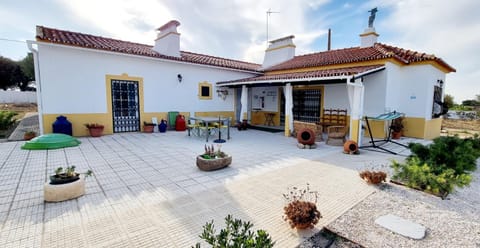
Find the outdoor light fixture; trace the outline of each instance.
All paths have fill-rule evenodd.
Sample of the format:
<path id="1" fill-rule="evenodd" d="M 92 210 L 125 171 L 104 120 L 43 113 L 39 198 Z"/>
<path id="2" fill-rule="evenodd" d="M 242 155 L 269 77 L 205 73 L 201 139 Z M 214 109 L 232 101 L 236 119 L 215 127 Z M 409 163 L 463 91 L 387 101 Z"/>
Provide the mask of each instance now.
<path id="1" fill-rule="evenodd" d="M 183 78 L 181 74 L 178 74 L 177 76 L 179 83 L 181 83 Z"/>
<path id="2" fill-rule="evenodd" d="M 442 89 L 444 83 L 443 80 L 439 79 L 438 78 L 437 82 Z"/>
<path id="3" fill-rule="evenodd" d="M 228 94 L 228 90 L 226 89 L 222 90 L 217 90 L 218 97 L 220 97 L 224 100 L 225 100 Z"/>

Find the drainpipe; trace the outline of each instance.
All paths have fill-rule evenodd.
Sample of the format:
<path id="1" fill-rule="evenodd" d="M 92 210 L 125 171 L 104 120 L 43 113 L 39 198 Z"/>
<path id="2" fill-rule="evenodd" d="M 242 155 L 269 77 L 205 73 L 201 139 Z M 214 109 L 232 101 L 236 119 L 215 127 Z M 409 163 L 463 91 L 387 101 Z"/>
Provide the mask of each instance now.
<path id="1" fill-rule="evenodd" d="M 44 135 L 43 120 L 43 109 L 42 98 L 41 93 L 42 95 L 41 79 L 40 75 L 39 58 L 38 50 L 34 49 L 33 47 L 34 41 L 28 40 L 27 41 L 27 45 L 29 50 L 33 53 L 34 61 L 35 78 L 36 84 L 37 105 L 39 120 L 39 125 L 40 135 Z"/>

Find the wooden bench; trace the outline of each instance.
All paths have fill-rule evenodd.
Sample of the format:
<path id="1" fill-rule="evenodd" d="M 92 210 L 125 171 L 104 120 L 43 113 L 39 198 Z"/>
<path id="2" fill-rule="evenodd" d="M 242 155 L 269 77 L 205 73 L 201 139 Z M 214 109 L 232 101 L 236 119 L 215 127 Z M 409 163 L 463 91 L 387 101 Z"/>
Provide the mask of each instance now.
<path id="1" fill-rule="evenodd" d="M 329 126 L 347 126 L 347 109 L 323 109 L 323 114 L 317 124 L 322 126 L 324 131 Z"/>

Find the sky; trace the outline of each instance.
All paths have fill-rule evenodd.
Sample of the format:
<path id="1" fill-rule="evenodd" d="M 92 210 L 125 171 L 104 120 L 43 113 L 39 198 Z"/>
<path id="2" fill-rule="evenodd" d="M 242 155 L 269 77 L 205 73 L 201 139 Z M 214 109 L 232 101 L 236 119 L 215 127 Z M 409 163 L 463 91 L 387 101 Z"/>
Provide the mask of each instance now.
<path id="1" fill-rule="evenodd" d="M 20 0 L 0 0 L 0 56 L 18 60 L 24 58 L 28 52 L 25 40 L 35 40 L 36 25 L 153 45 L 156 37 L 155 29 L 174 19 L 179 21 L 180 45 L 181 50 L 262 64 L 267 41 L 267 10 L 273 11 L 268 18 L 268 41 L 290 35 L 295 35 L 296 55 L 323 51 L 327 50 L 327 40 L 328 28 L 332 30 L 332 49 L 360 46 L 360 35 L 368 25 L 369 10 L 377 6 L 378 10 L 374 24 L 379 42 L 403 48 L 431 54 L 441 58 L 455 68 L 458 72 L 447 74 L 446 85 L 446 93 L 452 95 L 457 103 L 480 95 L 480 83 L 475 80 L 480 77 L 480 16 L 477 12 L 480 8 L 480 1 L 474 0 L 325 0 Z"/>

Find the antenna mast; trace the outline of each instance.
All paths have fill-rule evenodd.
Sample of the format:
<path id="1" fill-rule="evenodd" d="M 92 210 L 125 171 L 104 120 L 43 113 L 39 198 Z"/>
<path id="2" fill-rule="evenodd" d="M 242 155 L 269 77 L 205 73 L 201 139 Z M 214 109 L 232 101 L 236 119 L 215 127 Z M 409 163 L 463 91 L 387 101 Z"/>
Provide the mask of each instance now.
<path id="1" fill-rule="evenodd" d="M 271 9 L 269 8 L 266 13 L 266 45 L 268 49 L 268 38 L 269 40 L 268 32 L 269 28 L 268 26 L 268 22 L 270 14 L 275 13 L 281 13 L 279 12 L 271 11 Z"/>

